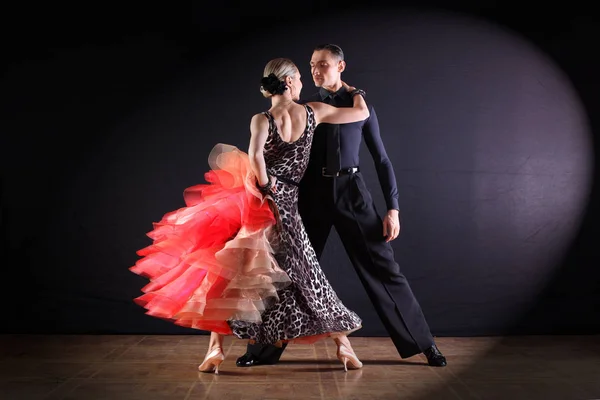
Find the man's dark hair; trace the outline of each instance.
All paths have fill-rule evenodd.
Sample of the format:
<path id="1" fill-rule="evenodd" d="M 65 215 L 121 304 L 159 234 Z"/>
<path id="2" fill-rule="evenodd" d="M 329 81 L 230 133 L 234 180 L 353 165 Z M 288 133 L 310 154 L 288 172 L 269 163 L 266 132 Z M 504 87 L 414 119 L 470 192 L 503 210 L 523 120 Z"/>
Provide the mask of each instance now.
<path id="1" fill-rule="evenodd" d="M 326 50 L 330 52 L 341 61 L 344 60 L 344 54 L 341 48 L 338 46 L 334 44 L 322 44 L 315 47 L 313 51 Z"/>

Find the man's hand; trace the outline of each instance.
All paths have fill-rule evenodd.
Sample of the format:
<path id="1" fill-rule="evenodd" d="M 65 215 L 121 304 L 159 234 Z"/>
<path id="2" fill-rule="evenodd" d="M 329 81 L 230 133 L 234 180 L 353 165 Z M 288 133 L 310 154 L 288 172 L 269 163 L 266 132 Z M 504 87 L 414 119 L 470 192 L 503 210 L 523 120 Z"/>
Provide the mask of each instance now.
<path id="1" fill-rule="evenodd" d="M 398 210 L 393 209 L 388 211 L 383 221 L 383 236 L 386 237 L 386 242 L 389 242 L 397 238 L 400 232 L 399 214 Z"/>

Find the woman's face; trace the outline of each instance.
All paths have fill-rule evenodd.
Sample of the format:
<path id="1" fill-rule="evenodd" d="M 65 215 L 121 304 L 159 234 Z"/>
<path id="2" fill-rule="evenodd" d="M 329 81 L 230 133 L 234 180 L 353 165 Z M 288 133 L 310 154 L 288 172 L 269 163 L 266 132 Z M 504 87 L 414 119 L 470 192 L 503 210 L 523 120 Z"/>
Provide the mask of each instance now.
<path id="1" fill-rule="evenodd" d="M 301 80 L 301 76 L 299 71 L 297 68 L 293 78 L 291 77 L 290 76 L 291 79 L 288 85 L 292 99 L 296 101 L 300 99 L 300 94 L 303 87 Z"/>

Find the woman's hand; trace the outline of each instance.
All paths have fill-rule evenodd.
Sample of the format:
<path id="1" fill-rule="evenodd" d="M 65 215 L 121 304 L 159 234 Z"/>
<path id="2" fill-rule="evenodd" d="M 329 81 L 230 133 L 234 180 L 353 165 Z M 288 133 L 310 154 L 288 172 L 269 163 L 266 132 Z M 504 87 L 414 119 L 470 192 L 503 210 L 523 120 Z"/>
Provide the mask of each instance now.
<path id="1" fill-rule="evenodd" d="M 277 182 L 277 178 L 275 176 L 271 176 L 270 174 L 270 192 L 275 193 L 276 193 Z"/>
<path id="2" fill-rule="evenodd" d="M 271 193 L 276 193 L 277 179 L 277 178 L 267 173 L 268 182 L 263 185 L 261 185 L 257 178 L 256 185 L 256 186 L 263 195 L 267 195 Z"/>
<path id="3" fill-rule="evenodd" d="M 341 81 L 342 86 L 349 92 L 357 89 L 355 88 L 357 87 L 350 86 L 346 83 L 343 81 Z"/>

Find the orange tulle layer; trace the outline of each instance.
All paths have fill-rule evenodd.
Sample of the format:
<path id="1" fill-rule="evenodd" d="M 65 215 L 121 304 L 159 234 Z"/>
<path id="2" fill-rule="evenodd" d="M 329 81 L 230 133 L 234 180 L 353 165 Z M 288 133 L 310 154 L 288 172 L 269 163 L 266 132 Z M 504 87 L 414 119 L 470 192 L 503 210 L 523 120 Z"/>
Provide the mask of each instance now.
<path id="1" fill-rule="evenodd" d="M 232 146 L 218 144 L 209 155 L 210 171 L 205 174 L 206 184 L 197 185 L 184 190 L 185 207 L 165 214 L 161 221 L 153 224 L 153 230 L 147 233 L 154 243 L 136 253 L 142 257 L 130 270 L 139 275 L 149 278 L 150 283 L 141 290 L 145 293 L 133 301 L 146 308 L 149 315 L 169 320 L 181 326 L 227 334 L 231 333 L 227 320 L 238 320 L 260 323 L 262 312 L 273 302 L 278 300 L 277 291 L 290 283 L 290 279 L 273 258 L 274 249 L 272 243 L 276 221 L 268 199 L 263 197 L 255 186 L 256 179 L 251 170 L 247 154 Z"/>

